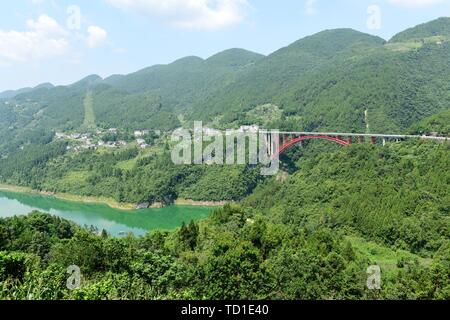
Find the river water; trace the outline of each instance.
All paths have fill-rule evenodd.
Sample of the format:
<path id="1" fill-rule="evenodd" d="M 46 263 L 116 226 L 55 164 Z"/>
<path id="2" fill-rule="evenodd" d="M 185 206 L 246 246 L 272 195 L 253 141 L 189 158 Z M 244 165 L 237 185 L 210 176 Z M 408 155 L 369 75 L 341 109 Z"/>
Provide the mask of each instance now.
<path id="1" fill-rule="evenodd" d="M 214 209 L 213 207 L 191 206 L 171 206 L 159 209 L 150 209 L 126 211 L 112 208 L 106 205 L 96 204 L 90 204 L 61 200 L 54 197 L 23 193 L 17 193 L 0 191 L 0 217 L 10 217 L 16 215 L 25 215 L 35 210 L 57 216 L 74 222 L 82 226 L 93 226 L 100 230 L 104 229 L 113 236 L 122 236 L 130 232 L 137 236 L 144 235 L 149 231 L 158 230 L 171 230 L 181 226 L 182 222 L 189 223 L 192 219 L 194 221 L 206 218 Z"/>

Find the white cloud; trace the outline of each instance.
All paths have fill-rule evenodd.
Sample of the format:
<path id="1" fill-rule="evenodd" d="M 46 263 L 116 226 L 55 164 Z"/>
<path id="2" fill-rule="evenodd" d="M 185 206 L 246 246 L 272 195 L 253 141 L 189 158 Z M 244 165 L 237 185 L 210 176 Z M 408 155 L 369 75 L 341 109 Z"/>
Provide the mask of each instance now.
<path id="1" fill-rule="evenodd" d="M 46 15 L 42 15 L 37 19 L 39 20 L 35 21 L 31 19 L 26 22 L 27 26 L 31 29 L 35 30 L 40 33 L 50 35 L 66 35 L 67 33 L 58 23 L 57 21 L 50 17 Z"/>
<path id="2" fill-rule="evenodd" d="M 418 8 L 425 7 L 442 3 L 448 0 L 388 0 L 388 2 L 394 5 L 411 8 Z"/>
<path id="3" fill-rule="evenodd" d="M 37 21 L 29 20 L 26 23 L 29 29 L 28 31 L 17 31 L 13 30 L 9 31 L 0 30 L 0 58 L 11 61 L 25 61 L 42 59 L 61 55 L 67 52 L 69 48 L 69 44 L 66 38 L 67 33 L 54 19 L 46 15 L 41 15 Z"/>
<path id="4" fill-rule="evenodd" d="M 318 0 L 306 0 L 305 7 L 306 7 L 305 11 L 307 15 L 313 15 L 317 13 L 317 10 L 315 6 L 317 1 Z"/>
<path id="5" fill-rule="evenodd" d="M 100 27 L 92 25 L 94 26 L 88 26 L 88 35 L 86 39 L 86 42 L 89 48 L 96 48 L 104 45 L 107 44 L 108 40 L 108 32 Z"/>
<path id="6" fill-rule="evenodd" d="M 214 30 L 219 29 L 236 24 L 242 21 L 244 17 L 244 10 L 248 5 L 247 0 L 105 0 L 110 4 L 118 8 L 139 13 L 145 14 L 152 17 L 159 17 L 173 25 L 180 28 L 191 29 L 199 29 Z"/>

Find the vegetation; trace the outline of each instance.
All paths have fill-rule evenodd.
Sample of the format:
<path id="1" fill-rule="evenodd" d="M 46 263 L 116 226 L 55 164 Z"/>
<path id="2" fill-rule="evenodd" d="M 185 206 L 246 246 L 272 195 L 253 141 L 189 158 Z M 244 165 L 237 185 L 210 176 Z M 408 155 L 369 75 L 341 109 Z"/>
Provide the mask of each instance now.
<path id="1" fill-rule="evenodd" d="M 2 94 L 0 104 L 0 182 L 41 190 L 110 198 L 122 203 L 171 203 L 178 198 L 207 201 L 229 200 L 237 203 L 217 210 L 203 222 L 185 224 L 172 232 L 155 232 L 142 237 L 114 238 L 94 228 L 82 228 L 62 219 L 36 212 L 24 217 L 0 218 L 0 299 L 450 299 L 450 149 L 447 143 L 408 141 L 381 146 L 365 144 L 341 148 L 325 143 L 305 143 L 304 148 L 295 148 L 282 156 L 282 171 L 277 177 L 261 178 L 258 167 L 247 165 L 236 166 L 174 165 L 170 158 L 168 135 L 146 137 L 149 149 L 139 149 L 132 134 L 135 129 L 171 130 L 200 119 L 223 128 L 255 123 L 284 130 L 324 130 L 448 135 L 450 97 L 449 20 L 444 18 L 403 32 L 389 41 L 348 29 L 330 30 L 302 39 L 266 57 L 240 49 L 228 50 L 205 60 L 195 57 L 187 57 L 165 66 L 154 66 L 130 75 L 102 79 L 95 74 L 67 87 L 41 86 L 37 88 Z M 98 128 L 118 128 L 105 136 L 108 141 L 124 140 L 130 142 L 125 148 L 69 151 L 67 142 L 53 139 L 55 132 L 94 131 Z M 382 271 L 382 289 L 370 290 L 366 287 L 367 267 L 378 264 Z M 82 287 L 75 290 L 66 289 L 67 267 L 78 265 L 82 273 Z"/>
<path id="2" fill-rule="evenodd" d="M 328 30 L 300 40 L 265 57 L 258 54 L 239 49 L 226 50 L 205 60 L 197 57 L 186 57 L 168 65 L 153 66 L 125 76 L 116 75 L 103 80 L 97 76 L 90 76 L 70 86 L 56 87 L 45 85 L 29 90 L 6 94 L 0 102 L 0 154 L 4 155 L 28 142 L 35 129 L 69 131 L 92 126 L 95 118 L 95 124 L 102 128 L 114 127 L 124 130 L 146 129 L 167 130 L 186 125 L 195 120 L 201 120 L 225 127 L 255 123 L 285 129 L 312 130 L 366 131 L 364 113 L 368 109 L 371 132 L 388 131 L 402 133 L 412 125 L 426 118 L 447 110 L 449 103 L 449 37 L 450 18 L 442 18 L 401 33 L 388 42 L 380 38 L 348 29 Z M 266 105 L 278 106 L 266 117 L 257 114 Z"/>
<path id="3" fill-rule="evenodd" d="M 450 281 L 449 195 L 448 188 L 449 147 L 430 144 L 405 145 L 401 144 L 387 147 L 358 146 L 300 161 L 301 170 L 282 183 L 273 178 L 258 187 L 254 194 L 239 204 L 217 209 L 206 221 L 191 223 L 171 232 L 155 232 L 141 238 L 111 238 L 107 234 L 80 228 L 64 220 L 35 212 L 28 216 L 0 219 L 0 298 L 9 299 L 371 299 L 450 299 Z M 367 268 L 371 265 L 380 265 L 382 272 L 382 290 L 370 290 L 366 288 Z M 67 290 L 67 269 L 71 265 L 79 265 L 82 275 L 81 289 Z"/>

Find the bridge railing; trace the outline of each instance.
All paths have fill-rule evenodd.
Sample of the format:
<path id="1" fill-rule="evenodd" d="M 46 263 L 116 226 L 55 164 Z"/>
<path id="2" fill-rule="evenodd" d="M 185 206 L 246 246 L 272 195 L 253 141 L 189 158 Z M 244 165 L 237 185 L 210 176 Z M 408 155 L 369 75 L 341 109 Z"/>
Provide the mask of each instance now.
<path id="1" fill-rule="evenodd" d="M 445 141 L 450 141 L 450 137 L 431 136 L 423 135 L 409 135 L 387 134 L 373 134 L 351 133 L 347 133 L 325 132 L 297 132 L 277 131 L 278 134 L 285 135 L 296 135 L 301 136 L 306 135 L 329 136 L 357 137 L 365 137 L 372 138 L 370 137 L 381 138 L 404 139 L 423 139 Z M 259 133 L 269 133 L 274 132 L 269 130 L 260 130 Z"/>

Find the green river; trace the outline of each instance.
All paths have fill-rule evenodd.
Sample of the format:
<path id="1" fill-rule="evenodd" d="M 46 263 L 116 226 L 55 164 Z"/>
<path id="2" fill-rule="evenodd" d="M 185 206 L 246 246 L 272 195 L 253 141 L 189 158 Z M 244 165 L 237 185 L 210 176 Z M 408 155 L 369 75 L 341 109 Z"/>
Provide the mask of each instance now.
<path id="1" fill-rule="evenodd" d="M 170 230 L 179 227 L 183 222 L 188 223 L 192 220 L 198 220 L 206 218 L 214 208 L 210 207 L 192 206 L 171 206 L 160 209 L 151 209 L 124 211 L 124 210 L 113 209 L 106 205 L 94 204 L 90 204 L 61 200 L 54 197 L 44 196 L 33 194 L 0 191 L 0 217 L 9 217 L 17 215 L 25 215 L 35 210 L 51 214 L 74 222 L 82 226 L 93 226 L 100 230 L 104 229 L 110 234 L 114 236 L 121 236 L 131 232 L 136 236 L 145 235 L 148 231 L 157 230 Z"/>

